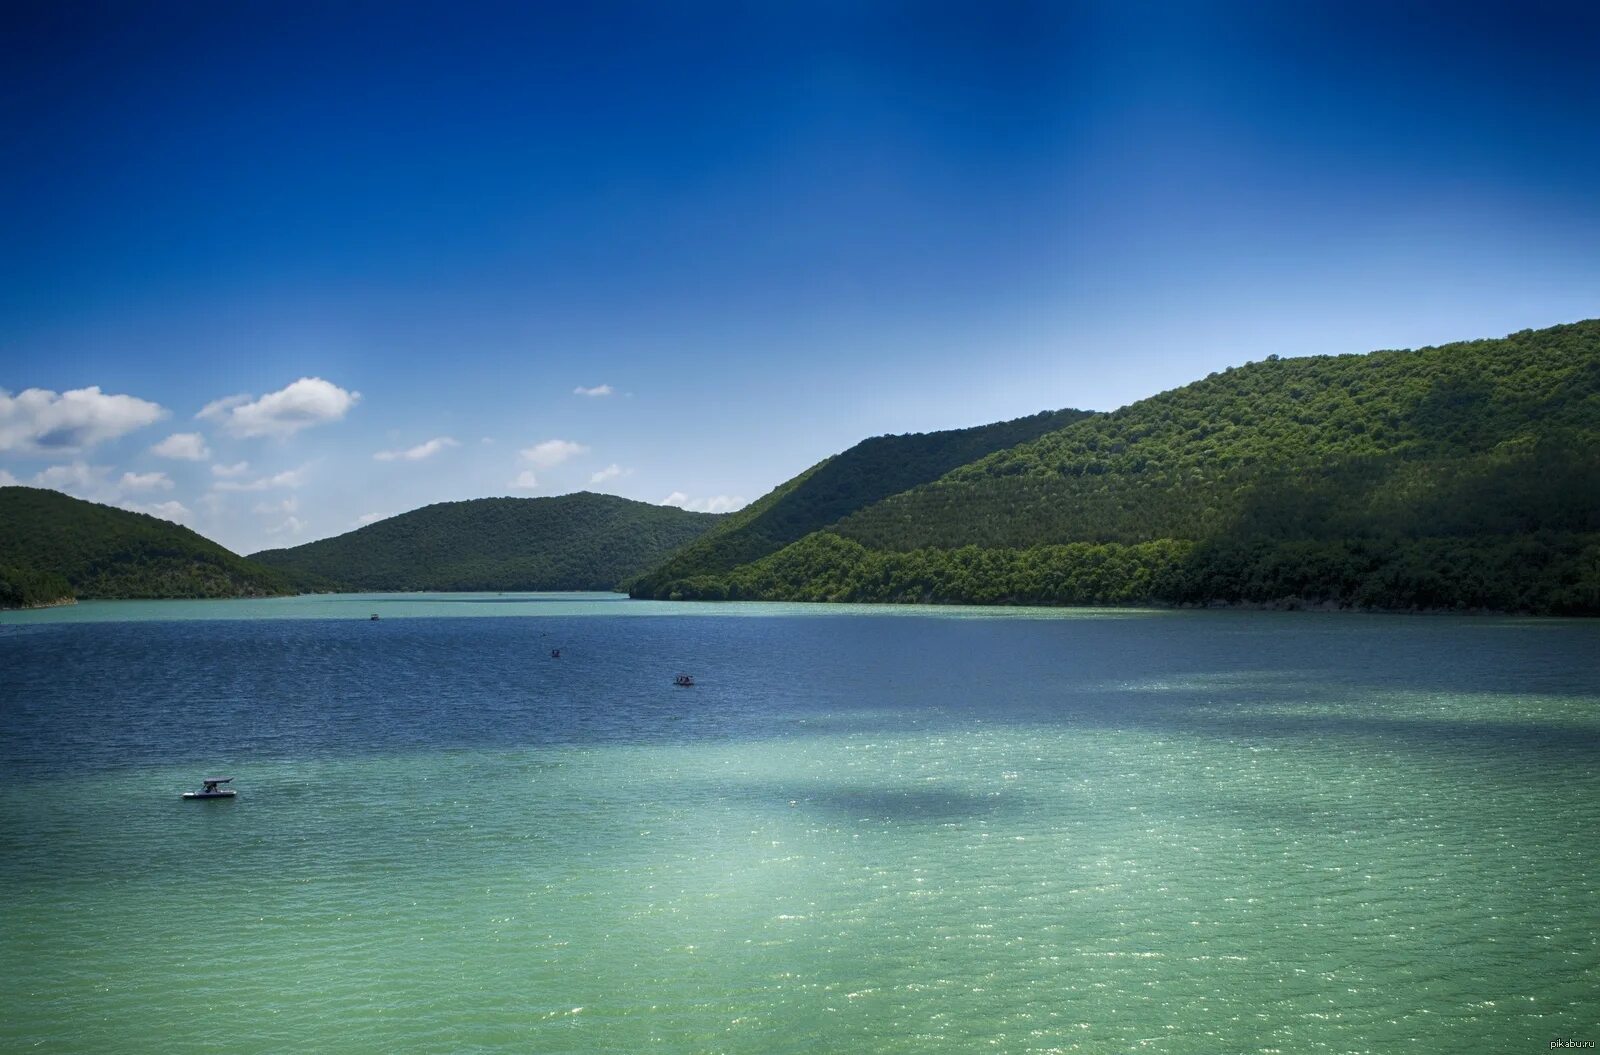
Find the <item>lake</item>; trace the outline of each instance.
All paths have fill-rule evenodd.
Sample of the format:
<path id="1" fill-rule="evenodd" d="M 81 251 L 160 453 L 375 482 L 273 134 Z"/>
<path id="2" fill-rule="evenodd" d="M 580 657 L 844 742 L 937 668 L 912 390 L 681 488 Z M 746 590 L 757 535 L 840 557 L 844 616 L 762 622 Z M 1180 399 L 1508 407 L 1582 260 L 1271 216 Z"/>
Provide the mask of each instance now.
<path id="1" fill-rule="evenodd" d="M 1334 1052 L 1546 1050 L 1552 1039 L 1600 1039 L 1600 621 L 1294 613 L 875 608 L 634 602 L 608 595 L 400 595 L 205 602 L 104 602 L 0 616 L 0 1050 L 52 1052 L 751 1052 Z M 235 776 L 236 800 L 187 803 L 178 796 L 215 771 Z"/>

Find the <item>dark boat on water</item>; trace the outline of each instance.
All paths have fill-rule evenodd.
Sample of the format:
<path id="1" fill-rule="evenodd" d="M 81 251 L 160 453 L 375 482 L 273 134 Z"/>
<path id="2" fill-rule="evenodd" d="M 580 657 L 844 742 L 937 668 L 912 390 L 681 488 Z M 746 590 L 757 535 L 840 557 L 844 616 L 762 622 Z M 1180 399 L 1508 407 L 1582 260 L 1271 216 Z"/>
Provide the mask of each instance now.
<path id="1" fill-rule="evenodd" d="M 231 798 L 236 796 L 236 790 L 221 788 L 220 785 L 231 782 L 231 777 L 203 778 L 201 790 L 182 793 L 182 798 L 189 800 Z"/>
<path id="2" fill-rule="evenodd" d="M 674 684 L 681 687 L 691 687 L 695 685 L 693 677 L 687 674 L 681 673 L 674 677 Z"/>

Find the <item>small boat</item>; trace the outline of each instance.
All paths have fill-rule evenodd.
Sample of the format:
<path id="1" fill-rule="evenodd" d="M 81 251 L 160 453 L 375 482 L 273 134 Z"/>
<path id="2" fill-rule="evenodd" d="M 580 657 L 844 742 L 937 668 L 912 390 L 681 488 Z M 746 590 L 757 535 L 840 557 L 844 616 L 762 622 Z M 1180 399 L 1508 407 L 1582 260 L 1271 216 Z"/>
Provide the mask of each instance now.
<path id="1" fill-rule="evenodd" d="M 691 687 L 695 685 L 693 677 L 687 674 L 681 673 L 674 677 L 674 684 L 681 687 Z"/>
<path id="2" fill-rule="evenodd" d="M 232 789 L 221 788 L 220 785 L 231 782 L 232 777 L 203 778 L 201 791 L 184 792 L 181 796 L 185 799 L 207 799 L 230 798 L 235 797 L 237 793 Z"/>
<path id="3" fill-rule="evenodd" d="M 551 649 L 550 654 L 551 658 L 557 659 L 561 658 L 561 649 L 555 648 L 556 649 Z"/>
<path id="4" fill-rule="evenodd" d="M 370 617 L 370 621 L 380 621 L 380 617 L 377 613 L 373 613 Z"/>

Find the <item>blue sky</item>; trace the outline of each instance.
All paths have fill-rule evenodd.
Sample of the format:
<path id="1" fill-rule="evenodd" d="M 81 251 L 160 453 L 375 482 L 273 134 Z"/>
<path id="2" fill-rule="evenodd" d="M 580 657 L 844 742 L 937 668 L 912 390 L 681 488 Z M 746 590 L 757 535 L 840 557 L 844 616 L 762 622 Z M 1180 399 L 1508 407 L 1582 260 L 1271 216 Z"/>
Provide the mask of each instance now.
<path id="1" fill-rule="evenodd" d="M 433 501 L 591 489 L 700 508 L 731 508 L 867 435 L 965 426 L 1064 406 L 1110 409 L 1245 360 L 1441 343 L 1600 315 L 1600 17 L 1591 5 L 897 3 L 488 5 L 453 3 L 10 4 L 0 55 L 0 477 L 172 516 L 240 552 L 306 541 Z"/>

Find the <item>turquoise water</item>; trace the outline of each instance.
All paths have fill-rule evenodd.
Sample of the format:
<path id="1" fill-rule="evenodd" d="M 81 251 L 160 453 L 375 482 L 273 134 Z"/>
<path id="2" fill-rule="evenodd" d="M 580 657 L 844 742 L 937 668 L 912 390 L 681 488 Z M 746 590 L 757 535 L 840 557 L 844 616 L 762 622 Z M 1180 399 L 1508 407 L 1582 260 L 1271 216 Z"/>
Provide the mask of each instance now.
<path id="1" fill-rule="evenodd" d="M 745 617 L 894 615 L 925 618 L 929 609 L 902 605 L 829 606 L 793 603 L 724 603 L 713 607 L 697 602 L 637 602 L 620 593 L 530 593 L 448 593 L 336 594 L 230 600 L 86 601 L 63 607 L 16 611 L 0 610 L 0 626 L 90 622 L 306 619 L 403 618 L 422 618 L 579 616 L 590 615 L 623 616 L 703 615 L 713 610 L 720 615 Z M 999 608 L 990 606 L 948 606 L 935 610 L 943 618 L 1049 619 L 1137 617 L 1159 618 L 1159 611 L 1134 609 Z"/>
<path id="2" fill-rule="evenodd" d="M 1566 621 L 1213 612 L 1085 612 L 648 604 L 602 595 L 317 598 L 255 602 L 112 602 L 0 617 L 0 1050 L 63 1052 L 285 1051 L 886 1052 L 1545 1050 L 1554 1038 L 1600 1039 L 1600 663 L 1600 624 Z M 177 793 L 218 768 L 237 777 L 236 801 L 182 802 Z"/>

